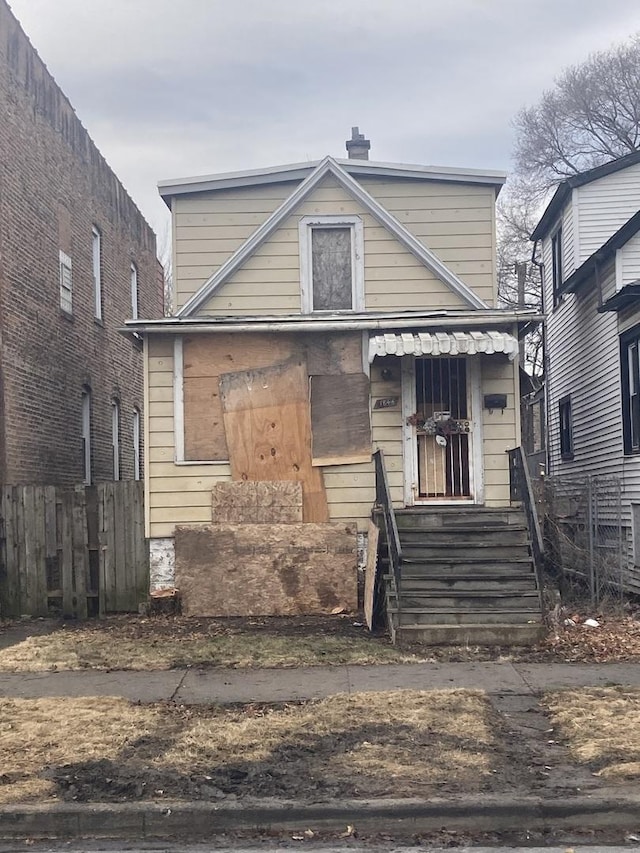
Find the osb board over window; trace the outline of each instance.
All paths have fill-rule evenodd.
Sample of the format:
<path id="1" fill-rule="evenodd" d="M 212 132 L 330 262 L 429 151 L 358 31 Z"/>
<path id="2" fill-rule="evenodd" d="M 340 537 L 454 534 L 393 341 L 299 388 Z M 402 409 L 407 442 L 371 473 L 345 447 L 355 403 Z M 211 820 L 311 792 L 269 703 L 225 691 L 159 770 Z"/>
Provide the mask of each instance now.
<path id="1" fill-rule="evenodd" d="M 340 524 L 265 525 L 261 524 L 215 525 L 200 527 L 177 527 L 175 534 L 176 562 L 176 584 L 181 594 L 183 612 L 189 616 L 278 616 L 327 614 L 339 607 L 349 610 L 357 610 L 356 529 Z"/>
<path id="2" fill-rule="evenodd" d="M 317 466 L 370 462 L 372 448 L 369 393 L 369 378 L 361 373 L 347 375 L 331 376 L 312 376 L 311 383 L 312 465 Z"/>
<path id="3" fill-rule="evenodd" d="M 360 373 L 362 369 L 362 336 L 360 332 L 333 333 L 273 334 L 243 333 L 202 335 L 185 335 L 183 340 L 184 453 L 186 461 L 229 461 L 229 451 L 223 423 L 219 384 L 220 375 L 273 366 L 295 356 L 306 358 L 309 375 L 335 375 Z"/>
<path id="4" fill-rule="evenodd" d="M 303 519 L 303 503 L 302 486 L 300 482 L 275 481 L 270 482 L 240 481 L 236 482 L 215 484 L 212 491 L 212 522 L 218 524 L 230 523 L 235 524 L 247 523 L 262 524 L 272 524 L 301 523 Z"/>
<path id="5" fill-rule="evenodd" d="M 265 481 L 278 480 L 300 481 L 303 486 L 303 520 L 309 522 L 325 522 L 329 520 L 328 505 L 321 471 L 311 465 L 311 426 L 308 393 L 308 378 L 305 360 L 299 357 L 268 368 L 225 374 L 220 377 L 220 389 L 224 423 L 233 480 Z"/>
<path id="6" fill-rule="evenodd" d="M 225 334 L 184 336 L 183 341 L 184 448 L 186 461 L 228 461 L 229 454 L 223 421 L 219 387 L 219 378 L 221 374 L 265 367 L 286 360 L 300 349 L 293 336 L 284 335 L 244 334 Z"/>

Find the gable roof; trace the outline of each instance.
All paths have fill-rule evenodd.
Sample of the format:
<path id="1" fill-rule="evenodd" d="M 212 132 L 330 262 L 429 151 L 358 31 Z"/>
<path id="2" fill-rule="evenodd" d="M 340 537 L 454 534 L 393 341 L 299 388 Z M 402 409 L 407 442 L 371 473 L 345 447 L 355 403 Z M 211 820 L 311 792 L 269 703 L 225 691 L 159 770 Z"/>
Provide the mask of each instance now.
<path id="1" fill-rule="evenodd" d="M 292 193 L 245 242 L 202 286 L 183 306 L 177 313 L 178 318 L 193 316 L 229 278 L 274 232 L 294 210 L 314 189 L 325 176 L 332 175 L 342 187 L 390 232 L 409 251 L 428 269 L 454 292 L 470 307 L 484 310 L 489 306 L 482 300 L 391 214 L 380 205 L 336 160 L 328 156 L 300 183 Z"/>
<path id="2" fill-rule="evenodd" d="M 638 211 L 579 267 L 563 282 L 559 295 L 566 293 L 573 293 L 595 273 L 597 267 L 614 257 L 616 251 L 624 246 L 640 229 L 640 211 Z"/>
<path id="3" fill-rule="evenodd" d="M 573 189 L 587 184 L 636 164 L 640 162 L 640 149 L 602 165 L 577 174 L 567 179 L 558 185 L 555 193 L 532 234 L 530 239 L 534 241 L 544 238 L 553 226 L 556 219 Z"/>
<path id="4" fill-rule="evenodd" d="M 324 160 L 318 160 L 259 169 L 166 180 L 158 182 L 159 193 L 169 208 L 173 196 L 241 187 L 303 180 L 315 171 Z M 366 160 L 330 158 L 350 175 L 362 177 L 373 177 L 485 184 L 494 187 L 498 193 L 506 179 L 506 173 L 501 171 L 487 171 L 457 168 L 385 163 Z"/>

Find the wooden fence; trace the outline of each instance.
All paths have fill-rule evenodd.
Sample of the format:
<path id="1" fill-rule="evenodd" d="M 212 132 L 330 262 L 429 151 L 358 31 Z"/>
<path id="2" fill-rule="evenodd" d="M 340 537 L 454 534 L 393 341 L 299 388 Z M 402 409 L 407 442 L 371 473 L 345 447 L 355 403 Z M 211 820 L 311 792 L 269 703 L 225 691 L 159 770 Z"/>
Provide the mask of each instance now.
<path id="1" fill-rule="evenodd" d="M 134 480 L 64 489 L 52 486 L 0 486 L 0 615 L 4 617 L 56 615 L 81 618 L 112 612 L 137 611 L 139 603 L 147 597 L 149 569 L 147 545 L 144 536 L 143 484 Z"/>

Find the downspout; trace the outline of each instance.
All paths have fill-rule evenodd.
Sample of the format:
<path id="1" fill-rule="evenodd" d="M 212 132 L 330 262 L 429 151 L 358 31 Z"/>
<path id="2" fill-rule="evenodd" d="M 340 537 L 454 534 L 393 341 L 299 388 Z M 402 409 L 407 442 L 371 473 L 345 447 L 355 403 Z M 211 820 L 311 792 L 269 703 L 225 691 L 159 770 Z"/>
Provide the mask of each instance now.
<path id="1" fill-rule="evenodd" d="M 545 472 L 546 476 L 550 476 L 550 465 L 549 436 L 550 432 L 549 425 L 549 366 L 546 342 L 546 315 L 542 325 L 543 376 L 544 382 L 544 406 L 545 434 L 544 438 L 545 444 Z M 531 258 L 532 264 L 538 268 L 540 276 L 540 282 L 541 304 L 542 314 L 545 315 L 544 270 L 544 263 L 537 260 L 538 245 L 540 241 L 536 240 L 533 246 Z"/>

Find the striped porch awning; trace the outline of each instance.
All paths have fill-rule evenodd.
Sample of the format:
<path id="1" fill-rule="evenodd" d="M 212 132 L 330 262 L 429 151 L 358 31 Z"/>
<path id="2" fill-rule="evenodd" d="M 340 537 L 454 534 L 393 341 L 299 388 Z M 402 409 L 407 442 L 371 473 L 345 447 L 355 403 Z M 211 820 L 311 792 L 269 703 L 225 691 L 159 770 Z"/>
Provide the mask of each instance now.
<path id="1" fill-rule="evenodd" d="M 476 331 L 460 332 L 443 332 L 393 333 L 372 336 L 369 340 L 369 363 L 373 362 L 375 357 L 390 355 L 402 356 L 406 355 L 423 356 L 450 356 L 504 353 L 512 360 L 518 355 L 518 339 L 511 334 L 495 331 Z"/>

